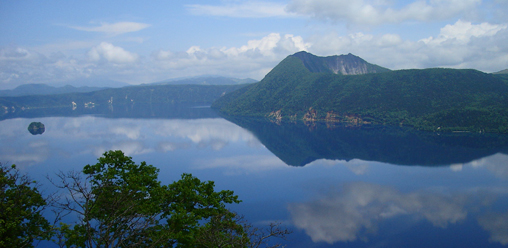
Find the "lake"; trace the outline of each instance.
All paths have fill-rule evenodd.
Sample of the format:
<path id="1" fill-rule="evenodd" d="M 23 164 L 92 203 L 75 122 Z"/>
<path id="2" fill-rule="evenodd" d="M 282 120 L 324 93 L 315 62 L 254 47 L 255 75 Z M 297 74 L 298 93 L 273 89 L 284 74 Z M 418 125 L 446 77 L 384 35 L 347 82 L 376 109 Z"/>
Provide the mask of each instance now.
<path id="1" fill-rule="evenodd" d="M 508 137 L 504 135 L 460 133 L 445 134 L 420 132 L 401 127 L 375 126 L 350 126 L 333 123 L 274 122 L 244 118 L 221 117 L 207 107 L 170 109 L 150 108 L 145 107 L 135 110 L 129 107 L 104 110 L 85 110 L 89 112 L 58 111 L 36 112 L 4 117 L 0 123 L 0 161 L 6 164 L 15 163 L 22 170 L 41 183 L 46 191 L 52 191 L 46 176 L 61 171 L 80 170 L 85 164 L 93 164 L 107 150 L 121 150 L 138 162 L 144 161 L 160 168 L 160 180 L 166 184 L 179 179 L 182 173 L 191 173 L 202 180 L 213 180 L 218 190 L 226 189 L 233 190 L 243 202 L 229 207 L 260 227 L 274 221 L 280 221 L 293 232 L 285 243 L 289 247 L 505 247 L 508 243 Z M 45 126 L 44 134 L 33 135 L 26 129 L 31 122 L 42 122 Z"/>

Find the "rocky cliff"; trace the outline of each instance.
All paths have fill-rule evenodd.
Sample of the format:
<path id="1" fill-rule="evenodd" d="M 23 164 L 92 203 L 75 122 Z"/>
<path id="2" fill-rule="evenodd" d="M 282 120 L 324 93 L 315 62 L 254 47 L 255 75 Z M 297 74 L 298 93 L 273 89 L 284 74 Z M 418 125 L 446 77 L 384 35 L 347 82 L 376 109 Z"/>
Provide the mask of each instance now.
<path id="1" fill-rule="evenodd" d="M 389 69 L 369 63 L 361 58 L 350 53 L 346 55 L 338 55 L 325 57 L 321 57 L 302 51 L 291 56 L 293 56 L 300 59 L 304 64 L 307 69 L 311 72 L 331 72 L 335 74 L 350 75 L 358 75 L 363 74 L 385 72 L 390 71 Z"/>

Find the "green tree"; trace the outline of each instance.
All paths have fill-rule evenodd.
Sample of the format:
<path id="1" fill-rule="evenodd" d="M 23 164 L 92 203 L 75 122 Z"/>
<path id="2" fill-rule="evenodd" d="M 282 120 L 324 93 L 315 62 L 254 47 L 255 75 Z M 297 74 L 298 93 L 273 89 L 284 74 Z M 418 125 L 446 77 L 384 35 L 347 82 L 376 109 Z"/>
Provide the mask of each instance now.
<path id="1" fill-rule="evenodd" d="M 47 219 L 41 214 L 48 204 L 39 191 L 37 183 L 33 181 L 26 175 L 21 174 L 14 165 L 7 167 L 0 163 L 0 247 L 32 247 L 35 240 L 48 240 L 51 236 L 51 226 Z"/>
<path id="2" fill-rule="evenodd" d="M 241 203 L 237 196 L 230 190 L 215 191 L 213 181 L 204 182 L 189 174 L 183 174 L 181 179 L 168 185 L 161 185 L 157 178 L 159 170 L 153 166 L 142 162 L 138 165 L 133 162 L 131 157 L 125 156 L 122 151 L 107 151 L 95 165 L 86 165 L 83 170 L 84 177 L 78 172 L 58 173 L 58 182 L 52 182 L 66 191 L 62 201 L 58 202 L 57 207 L 77 216 L 78 222 L 71 224 L 62 224 L 59 228 L 59 241 L 60 246 L 96 247 L 260 247 L 251 245 L 251 237 L 245 228 L 251 228 L 238 221 L 237 215 L 226 208 L 226 204 Z M 275 236 L 282 237 L 287 233 L 286 232 L 274 233 L 267 237 Z"/>

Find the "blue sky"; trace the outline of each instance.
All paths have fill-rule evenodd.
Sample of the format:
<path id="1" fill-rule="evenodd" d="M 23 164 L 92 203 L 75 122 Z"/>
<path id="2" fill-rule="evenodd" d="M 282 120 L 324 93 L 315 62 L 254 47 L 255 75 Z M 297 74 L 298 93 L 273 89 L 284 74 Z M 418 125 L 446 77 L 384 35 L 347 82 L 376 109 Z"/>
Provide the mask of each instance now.
<path id="1" fill-rule="evenodd" d="M 96 82 L 111 80 L 132 84 L 149 83 L 173 78 L 203 75 L 216 75 L 260 79 L 285 57 L 301 50 L 324 56 L 352 53 L 370 62 L 392 69 L 441 67 L 478 69 L 487 73 L 508 69 L 508 0 L 295 0 L 253 1 L 245 0 L 189 1 L 58 1 L 54 0 L 38 1 L 0 1 L 0 89 L 9 89 L 25 83 L 42 83 L 57 85 L 79 81 Z"/>

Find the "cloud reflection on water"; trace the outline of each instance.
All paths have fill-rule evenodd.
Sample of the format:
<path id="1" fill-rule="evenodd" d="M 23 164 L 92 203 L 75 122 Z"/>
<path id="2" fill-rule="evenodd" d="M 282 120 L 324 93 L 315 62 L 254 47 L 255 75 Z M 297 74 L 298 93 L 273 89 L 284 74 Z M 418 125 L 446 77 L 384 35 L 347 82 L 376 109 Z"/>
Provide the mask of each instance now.
<path id="1" fill-rule="evenodd" d="M 478 218 L 478 222 L 483 229 L 489 231 L 490 235 L 489 241 L 494 242 L 498 242 L 504 245 L 508 245 L 508 212 L 506 213 L 489 213 Z"/>
<path id="2" fill-rule="evenodd" d="M 476 160 L 466 164 L 461 164 L 451 165 L 451 169 L 455 171 L 461 171 L 465 167 L 471 167 L 476 169 L 481 168 L 485 168 L 491 172 L 498 177 L 503 178 L 508 178 L 508 166 L 506 166 L 508 163 L 508 155 L 499 153 L 493 155 Z"/>
<path id="3" fill-rule="evenodd" d="M 37 118 L 47 126 L 45 134 L 35 138 L 28 136 L 27 128 L 32 119 L 8 119 L 0 122 L 0 139 L 5 143 L 0 148 L 0 161 L 25 165 L 33 165 L 44 161 L 54 153 L 64 152 L 69 149 L 73 150 L 74 155 L 78 150 L 80 154 L 92 154 L 99 157 L 105 150 L 120 149 L 130 156 L 155 152 L 169 152 L 181 149 L 188 149 L 195 147 L 202 149 L 210 148 L 214 150 L 220 150 L 234 142 L 244 142 L 252 146 L 261 146 L 253 135 L 239 127 L 223 119 L 195 119 L 191 120 L 181 119 L 112 119 L 89 116 L 72 118 L 56 117 Z M 43 144 L 34 149 L 25 146 L 28 144 Z"/>
<path id="4" fill-rule="evenodd" d="M 330 244 L 338 242 L 354 241 L 358 239 L 363 240 L 367 239 L 369 235 L 376 233 L 381 222 L 388 219 L 404 215 L 410 215 L 417 219 L 425 219 L 437 227 L 444 228 L 448 225 L 464 220 L 468 214 L 465 208 L 467 196 L 457 194 L 435 194 L 428 192 L 417 192 L 403 193 L 390 187 L 361 182 L 355 182 L 344 185 L 340 191 L 333 191 L 322 198 L 307 203 L 293 203 L 288 206 L 293 222 L 297 228 L 304 229 L 314 242 L 326 242 Z"/>
<path id="5" fill-rule="evenodd" d="M 105 152 L 103 151 L 114 150 L 120 150 L 124 152 L 126 154 L 130 156 L 149 153 L 154 152 L 154 149 L 146 147 L 144 143 L 136 141 L 125 141 L 119 143 L 109 144 L 97 146 L 92 148 L 94 156 L 99 157 Z"/>
<path id="6" fill-rule="evenodd" d="M 225 172 L 230 175 L 243 174 L 247 174 L 251 172 L 259 172 L 277 169 L 281 169 L 288 168 L 288 166 L 275 156 L 265 155 L 244 155 L 242 156 L 237 156 L 222 158 L 216 158 L 211 160 L 207 159 L 198 159 L 195 163 L 198 169 L 222 168 L 226 169 Z"/>
<path id="7" fill-rule="evenodd" d="M 306 165 L 306 167 L 319 166 L 325 166 L 329 167 L 336 166 L 343 166 L 345 167 L 356 175 L 365 175 L 369 170 L 369 164 L 370 162 L 358 159 L 353 159 L 349 161 L 343 160 L 336 160 L 320 159 L 312 162 Z"/>
<path id="8" fill-rule="evenodd" d="M 253 139 L 252 135 L 236 125 L 223 119 L 197 119 L 195 120 L 178 120 L 166 121 L 157 126 L 154 130 L 155 134 L 165 137 L 178 137 L 187 139 L 197 144 L 208 142 L 212 140 L 226 142 L 230 142 L 245 141 Z"/>

